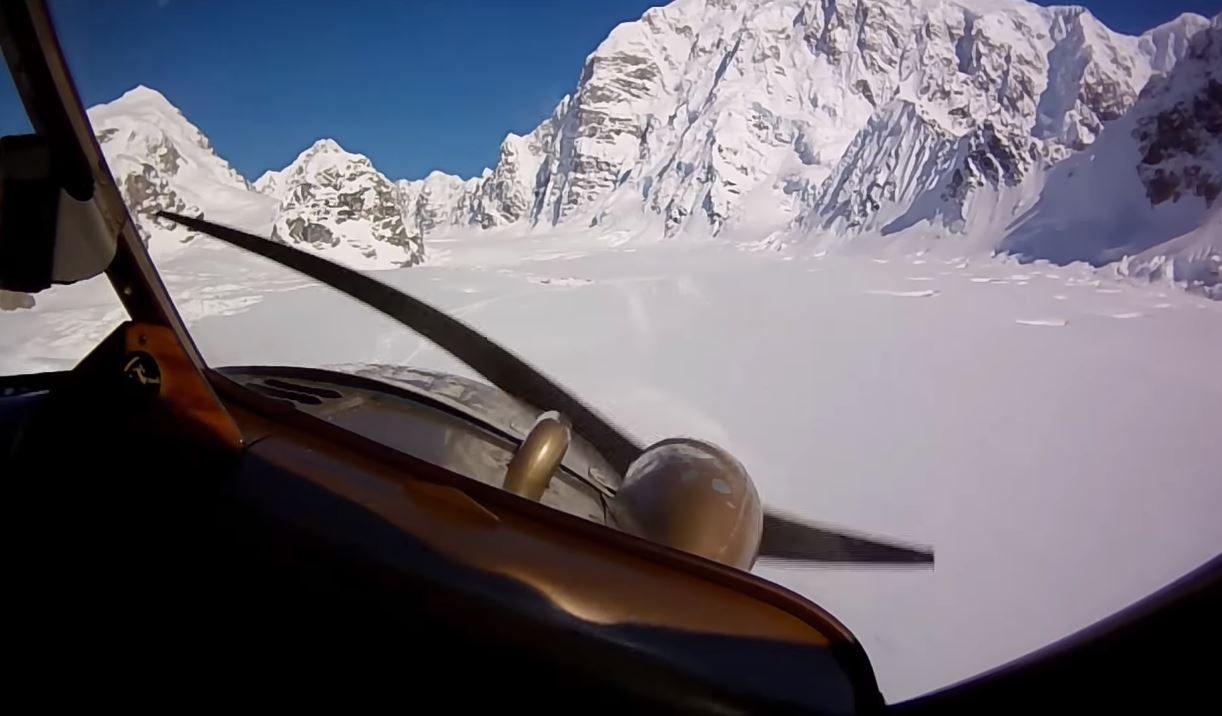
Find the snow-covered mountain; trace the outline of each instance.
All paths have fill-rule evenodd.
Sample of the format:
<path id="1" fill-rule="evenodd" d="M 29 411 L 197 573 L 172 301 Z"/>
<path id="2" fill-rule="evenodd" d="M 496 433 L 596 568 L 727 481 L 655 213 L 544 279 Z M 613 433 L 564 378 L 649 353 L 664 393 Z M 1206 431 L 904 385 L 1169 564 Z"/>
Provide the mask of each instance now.
<path id="1" fill-rule="evenodd" d="M 938 216 L 953 230 L 970 230 L 977 188 L 1020 185 L 1026 176 L 1092 144 L 1106 123 L 1125 115 L 1152 74 L 1169 69 L 1183 52 L 1189 37 L 1209 22 L 1190 14 L 1136 38 L 1112 32 L 1081 7 L 1042 7 L 1018 0 L 679 0 L 616 28 L 586 61 L 575 92 L 561 101 L 554 113 L 526 137 L 508 136 L 496 166 L 470 181 L 450 180 L 444 206 L 423 201 L 423 234 L 453 225 L 487 227 L 511 223 L 646 226 L 656 222 L 667 235 L 784 227 L 794 217 L 801 232 L 828 231 L 840 236 Z M 926 157 L 919 168 L 910 157 Z"/>
<path id="2" fill-rule="evenodd" d="M 987 100 L 994 89 L 1017 85 L 1032 89 L 1012 98 L 1019 102 L 966 113 L 971 118 L 962 128 L 946 122 L 937 103 L 900 97 L 878 110 L 841 158 L 830 180 L 815 193 L 813 202 L 783 236 L 835 243 L 860 234 L 887 236 L 915 232 L 925 239 L 954 235 L 969 236 L 968 244 L 995 246 L 1012 222 L 1042 193 L 1047 168 L 1093 143 L 1107 124 L 1125 116 L 1150 77 L 1173 65 L 1186 50 L 1190 38 L 1210 24 L 1203 18 L 1189 14 L 1135 38 L 1112 34 L 1083 9 L 1026 6 L 1011 19 L 1045 20 L 1047 29 L 1021 33 L 1027 56 L 990 49 L 991 58 L 1006 57 L 1009 64 L 989 74 L 1005 81 L 982 86 Z M 972 36 L 979 40 L 983 21 L 976 19 Z M 952 117 L 966 114 L 952 108 Z"/>
<path id="3" fill-rule="evenodd" d="M 434 170 L 425 179 L 412 181 L 400 180 L 397 184 L 400 193 L 402 210 L 409 225 L 423 236 L 452 226 L 467 226 L 470 222 L 465 218 L 471 215 L 471 206 L 479 180 L 473 179 L 465 181 L 455 176 Z M 475 224 L 481 228 L 487 228 L 493 225 Z"/>
<path id="4" fill-rule="evenodd" d="M 405 223 L 401 189 L 374 168 L 367 157 L 345 151 L 333 139 L 320 139 L 282 171 L 266 173 L 256 181 L 255 188 L 280 201 L 270 238 L 293 245 L 299 245 L 351 266 L 362 268 L 416 265 L 423 260 L 424 249 L 420 233 Z"/>
<path id="5" fill-rule="evenodd" d="M 90 108 L 87 113 L 120 191 L 133 213 L 138 229 L 155 253 L 173 251 L 197 237 L 194 233 L 155 216 L 159 210 L 193 215 L 207 209 L 212 217 L 228 218 L 239 215 L 245 225 L 254 222 L 256 230 L 267 224 L 274 210 L 272 203 L 254 192 L 248 182 L 214 151 L 207 137 L 158 92 L 140 85 L 113 101 Z"/>
<path id="6" fill-rule="evenodd" d="M 88 114 L 121 193 L 131 209 L 139 229 L 155 256 L 178 252 L 199 236 L 155 215 L 164 210 L 193 215 L 202 213 L 211 220 L 239 227 L 292 244 L 358 268 L 385 268 L 418 264 L 424 256 L 419 233 L 407 230 L 398 187 L 375 170 L 366 157 L 346 152 L 331 140 L 319 140 L 281 172 L 268 172 L 252 186 L 215 152 L 205 135 L 159 92 L 140 85 L 112 102 L 89 108 Z"/>
<path id="7" fill-rule="evenodd" d="M 1100 139 L 1088 150 L 1054 167 L 1036 204 L 1016 222 L 1000 246 L 1003 250 L 1027 257 L 1049 258 L 1061 262 L 1084 260 L 1099 264 L 1118 261 L 1121 274 L 1172 279 L 1222 299 L 1222 15 L 1187 44 L 1184 57 L 1168 74 L 1152 79 L 1129 114 L 1107 127 Z"/>
<path id="8" fill-rule="evenodd" d="M 658 236 L 715 236 L 762 246 L 859 247 L 868 251 L 893 241 L 940 242 L 961 251 L 1012 251 L 1026 257 L 1115 261 L 1209 225 L 1211 213 L 1162 224 L 1142 242 L 1108 238 L 1102 251 L 1098 231 L 1053 212 L 1071 172 L 1087 187 L 1080 165 L 1114 163 L 1149 189 L 1141 205 L 1188 194 L 1212 204 L 1210 184 L 1174 158 L 1197 150 L 1172 136 L 1189 114 L 1207 134 L 1212 123 L 1174 105 L 1208 92 L 1216 59 L 1206 47 L 1218 23 L 1190 13 L 1136 37 L 1114 33 L 1081 7 L 1043 7 L 1021 0 L 678 0 L 615 28 L 585 62 L 577 86 L 538 127 L 524 136 L 508 135 L 495 165 L 469 180 L 435 171 L 424 179 L 389 181 L 366 158 L 321 139 L 283 170 L 267 172 L 252 187 L 212 152 L 203 136 L 156 92 L 142 88 L 90 111 L 126 195 L 145 225 L 155 208 L 211 211 L 218 198 L 261 209 L 265 233 L 366 269 L 420 263 L 427 237 L 455 231 L 564 225 L 577 229 Z M 1037 233 L 1073 221 L 1080 238 L 1046 239 Z"/>

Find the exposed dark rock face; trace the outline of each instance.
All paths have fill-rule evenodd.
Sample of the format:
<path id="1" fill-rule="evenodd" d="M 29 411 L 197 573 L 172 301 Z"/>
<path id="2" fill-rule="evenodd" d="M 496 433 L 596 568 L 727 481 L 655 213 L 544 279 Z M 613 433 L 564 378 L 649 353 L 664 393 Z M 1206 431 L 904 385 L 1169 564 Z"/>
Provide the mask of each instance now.
<path id="1" fill-rule="evenodd" d="M 989 186 L 994 188 L 1018 185 L 1038 159 L 1038 152 L 1031 141 L 1018 137 L 1005 138 L 999 135 L 997 130 L 991 122 L 986 121 L 980 129 L 969 134 L 960 141 L 965 147 L 963 161 L 953 171 L 952 180 L 943 198 L 963 201 L 971 189 Z"/>
<path id="2" fill-rule="evenodd" d="M 1179 201 L 1186 196 L 1198 197 L 1211 207 L 1222 193 L 1222 26 L 1216 24 L 1194 37 L 1184 58 L 1171 74 L 1156 79 L 1147 87 L 1135 112 L 1140 113 L 1132 136 L 1138 143 L 1141 159 L 1138 169 L 1153 205 Z"/>
<path id="3" fill-rule="evenodd" d="M 1047 166 L 1091 145 L 1106 125 L 1125 115 L 1151 74 L 1173 65 L 1187 42 L 1180 40 L 1200 19 L 1165 26 L 1140 39 L 1112 33 L 1081 7 L 1042 7 L 1021 3 L 967 3 L 900 0 L 679 0 L 616 28 L 585 62 L 576 88 L 531 134 L 506 138 L 495 166 L 474 179 L 439 178 L 403 183 L 407 221 L 425 235 L 460 227 L 491 228 L 515 223 L 556 224 L 572 219 L 587 227 L 655 218 L 666 235 L 692 230 L 715 234 L 746 219 L 743 204 L 753 193 L 769 194 L 780 224 L 812 210 L 811 202 L 826 192 L 839 167 L 859 132 L 872 131 L 871 117 L 887 114 L 893 101 L 912 102 L 924 117 L 948 135 L 938 141 L 976 141 L 982 148 L 947 172 L 960 172 L 949 195 L 967 201 L 971 190 L 997 180 L 1007 185 L 1037 164 Z M 835 180 L 837 195 L 818 224 L 843 213 L 846 192 L 863 195 L 853 213 L 870 213 L 879 200 L 901 178 L 873 180 L 862 170 L 864 184 L 854 189 Z M 863 230 L 874 223 L 860 216 L 849 223 Z M 947 191 L 946 181 L 934 182 L 939 193 Z"/>
<path id="4" fill-rule="evenodd" d="M 201 189 L 207 194 L 215 187 L 242 195 L 251 189 L 250 185 L 222 159 L 216 155 L 206 137 L 158 92 L 145 87 L 137 87 L 113 102 L 90 108 L 89 115 L 102 150 L 143 240 L 151 245 L 154 233 L 160 236 L 160 241 L 189 242 L 199 236 L 157 216 L 161 210 L 190 215 L 203 213 L 196 197 Z"/>
<path id="5" fill-rule="evenodd" d="M 322 250 L 348 246 L 368 265 L 391 263 L 401 266 L 413 266 L 423 261 L 424 251 L 420 233 L 409 226 L 404 218 L 404 200 L 400 188 L 374 169 L 367 157 L 347 152 L 332 140 L 319 140 L 284 171 L 260 179 L 260 186 L 269 191 L 273 189 L 281 200 L 271 237 L 286 244 L 303 243 Z"/>

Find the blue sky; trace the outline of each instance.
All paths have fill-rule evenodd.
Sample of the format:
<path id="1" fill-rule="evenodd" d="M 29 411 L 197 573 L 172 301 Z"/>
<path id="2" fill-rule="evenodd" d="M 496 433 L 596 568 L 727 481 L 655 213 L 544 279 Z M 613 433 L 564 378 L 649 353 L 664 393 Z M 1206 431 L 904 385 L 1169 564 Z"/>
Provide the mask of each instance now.
<path id="1" fill-rule="evenodd" d="M 217 151 L 251 181 L 268 168 L 281 168 L 318 137 L 331 136 L 347 149 L 366 154 L 391 178 L 417 178 L 436 168 L 469 177 L 494 161 L 505 133 L 531 130 L 576 83 L 584 59 L 617 23 L 639 17 L 647 7 L 665 3 L 646 0 L 410 0 L 403 2 L 285 0 L 50 0 L 65 51 L 86 105 L 107 101 L 139 83 L 158 89 L 210 138 Z M 1133 34 L 1187 11 L 1210 14 L 1220 11 L 1220 0 L 1088 0 L 1084 3 L 1111 28 Z M 24 131 L 10 82 L 0 87 L 0 131 Z"/>

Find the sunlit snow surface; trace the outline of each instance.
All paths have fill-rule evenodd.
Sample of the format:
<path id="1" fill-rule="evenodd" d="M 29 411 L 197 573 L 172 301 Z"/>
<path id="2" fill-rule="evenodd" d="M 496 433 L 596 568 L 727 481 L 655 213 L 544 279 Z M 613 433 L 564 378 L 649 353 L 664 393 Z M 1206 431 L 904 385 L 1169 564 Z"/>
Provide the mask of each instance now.
<path id="1" fill-rule="evenodd" d="M 888 700 L 902 699 L 956 681 L 1024 654 L 1124 607 L 1216 555 L 1222 542 L 1218 439 L 1222 401 L 1222 305 L 1165 286 L 1124 283 L 1088 269 L 936 255 L 795 257 L 692 243 L 634 244 L 550 236 L 525 238 L 485 235 L 429 243 L 430 265 L 375 274 L 473 324 L 558 379 L 644 442 L 671 435 L 693 435 L 719 442 L 743 459 L 768 504 L 818 520 L 935 546 L 935 571 L 759 568 L 760 573 L 806 595 L 840 617 L 863 640 Z M 453 361 L 388 320 L 327 289 L 210 241 L 162 256 L 158 264 L 207 359 L 214 365 L 397 363 L 454 370 Z M 105 284 L 96 281 L 39 295 L 37 310 L 0 313 L 0 369 L 7 373 L 68 367 L 123 316 Z"/>

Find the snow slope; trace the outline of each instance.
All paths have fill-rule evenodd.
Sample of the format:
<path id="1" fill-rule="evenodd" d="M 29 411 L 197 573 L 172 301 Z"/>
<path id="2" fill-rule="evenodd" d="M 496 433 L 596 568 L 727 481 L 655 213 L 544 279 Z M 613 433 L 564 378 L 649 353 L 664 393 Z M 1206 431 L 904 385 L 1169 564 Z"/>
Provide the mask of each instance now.
<path id="1" fill-rule="evenodd" d="M 1218 355 L 1222 355 L 1222 304 L 1155 285 L 1103 277 L 1089 267 L 892 253 L 886 258 L 748 253 L 701 241 L 607 243 L 595 236 L 470 234 L 437 239 L 434 259 L 424 266 L 376 274 L 469 322 L 536 364 L 644 441 L 672 435 L 695 435 L 721 443 L 743 460 L 769 504 L 828 522 L 936 546 L 935 571 L 758 568 L 761 573 L 806 595 L 837 614 L 862 639 L 888 699 L 896 700 L 948 684 L 1033 650 L 1128 605 L 1216 555 L 1222 542 L 1222 481 L 1217 480 Z M 213 364 L 346 365 L 374 362 L 462 371 L 452 360 L 384 317 L 263 261 L 200 238 L 193 250 L 157 261 L 205 356 Z M 66 368 L 123 316 L 108 286 L 92 282 L 40 294 L 34 311 L 0 312 L 0 371 Z"/>
<path id="2" fill-rule="evenodd" d="M 1129 115 L 1109 126 L 1100 140 L 1087 151 L 1064 162 L 1052 172 L 1038 202 L 1015 223 L 1002 245 L 1003 250 L 1030 257 L 1045 257 L 1060 261 L 1084 260 L 1099 264 L 1122 260 L 1119 269 L 1124 273 L 1186 282 L 1192 289 L 1222 297 L 1222 236 L 1218 229 L 1222 214 L 1222 20 L 1221 15 L 1191 40 L 1184 57 L 1168 75 L 1152 80 Z"/>

